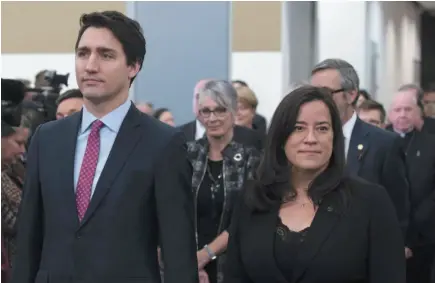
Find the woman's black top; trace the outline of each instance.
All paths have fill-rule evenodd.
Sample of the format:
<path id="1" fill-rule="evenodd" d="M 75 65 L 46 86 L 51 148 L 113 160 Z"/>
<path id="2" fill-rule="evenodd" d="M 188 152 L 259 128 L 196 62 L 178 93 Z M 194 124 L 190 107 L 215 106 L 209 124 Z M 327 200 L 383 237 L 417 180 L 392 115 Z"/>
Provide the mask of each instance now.
<path id="1" fill-rule="evenodd" d="M 202 249 L 205 245 L 210 243 L 217 237 L 225 198 L 222 172 L 223 166 L 223 161 L 215 161 L 209 160 L 207 166 L 208 166 L 198 192 L 197 206 L 198 244 L 199 249 Z M 207 265 L 205 269 L 209 277 L 210 283 L 217 282 L 217 270 L 216 259 Z"/>
<path id="2" fill-rule="evenodd" d="M 301 231 L 297 232 L 290 230 L 287 226 L 283 224 L 281 218 L 278 217 L 278 222 L 276 230 L 275 240 L 274 247 L 274 253 L 275 259 L 279 268 L 286 279 L 289 283 L 292 279 L 293 268 L 297 263 L 297 256 L 302 242 L 304 242 L 309 229 L 308 227 Z"/>

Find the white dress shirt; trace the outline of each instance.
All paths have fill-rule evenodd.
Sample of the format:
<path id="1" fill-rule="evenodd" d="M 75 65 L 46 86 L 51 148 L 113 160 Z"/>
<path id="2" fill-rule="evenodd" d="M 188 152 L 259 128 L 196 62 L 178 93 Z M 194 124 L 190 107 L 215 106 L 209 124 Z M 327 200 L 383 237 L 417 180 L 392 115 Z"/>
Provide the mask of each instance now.
<path id="1" fill-rule="evenodd" d="M 348 154 L 349 146 L 352 133 L 357 119 L 357 115 L 355 111 L 352 116 L 343 126 L 343 132 L 345 140 L 345 152 L 346 160 Z"/>
<path id="2" fill-rule="evenodd" d="M 91 196 L 93 195 L 96 187 L 96 185 L 102 172 L 122 123 L 131 106 L 132 102 L 128 99 L 126 102 L 100 119 L 104 124 L 100 131 L 100 151 L 91 192 Z M 74 181 L 75 185 L 74 188 L 76 189 L 80 173 L 82 163 L 85 153 L 88 137 L 91 131 L 91 125 L 97 118 L 88 111 L 85 106 L 83 106 L 81 126 L 78 133 L 75 156 L 74 173 Z"/>
<path id="3" fill-rule="evenodd" d="M 201 139 L 204 135 L 206 130 L 205 129 L 205 128 L 199 120 L 196 120 L 196 127 L 195 136 L 195 140 Z"/>

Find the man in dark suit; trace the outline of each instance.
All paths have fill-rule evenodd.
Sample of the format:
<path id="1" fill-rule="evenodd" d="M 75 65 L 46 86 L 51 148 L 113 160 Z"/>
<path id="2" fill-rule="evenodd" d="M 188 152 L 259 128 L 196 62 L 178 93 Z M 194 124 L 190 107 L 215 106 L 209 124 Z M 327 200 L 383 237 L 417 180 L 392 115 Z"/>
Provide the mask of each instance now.
<path id="1" fill-rule="evenodd" d="M 248 128 L 235 125 L 234 128 L 234 135 L 233 139 L 237 142 L 254 147 L 261 151 L 264 146 L 264 136 L 259 132 Z M 205 129 L 202 124 L 198 118 L 193 121 L 187 123 L 178 127 L 184 132 L 187 141 L 193 141 L 199 139 L 203 137 L 205 133 Z M 197 83 L 194 89 L 193 104 L 193 110 L 195 117 L 198 117 L 198 94 L 202 88 L 208 80 L 202 80 Z"/>
<path id="2" fill-rule="evenodd" d="M 340 59 L 326 59 L 315 66 L 312 72 L 311 81 L 313 85 L 326 87 L 331 89 L 334 100 L 340 113 L 343 126 L 343 131 L 345 138 L 345 148 L 347 159 L 347 164 L 346 169 L 349 174 L 356 175 L 376 184 L 382 185 L 387 190 L 396 209 L 397 215 L 402 227 L 404 237 L 405 237 L 408 223 L 409 211 L 409 186 L 407 178 L 403 152 L 401 151 L 400 138 L 397 134 L 391 133 L 362 121 L 358 118 L 355 112 L 355 105 L 358 98 L 359 82 L 359 78 L 356 71 L 350 63 Z"/>
<path id="3" fill-rule="evenodd" d="M 430 283 L 431 263 L 433 262 L 435 254 L 435 145 L 435 136 L 416 128 L 414 124 L 415 118 L 421 115 L 414 93 L 405 90 L 401 90 L 395 96 L 389 114 L 389 119 L 391 122 L 390 130 L 399 134 L 402 138 L 403 149 L 405 153 L 410 185 L 411 215 L 407 238 L 407 245 L 411 251 L 408 253 L 407 270 L 408 283 Z"/>
<path id="4" fill-rule="evenodd" d="M 419 110 L 420 114 L 415 116 L 414 124 L 417 130 L 431 134 L 435 134 L 435 119 L 431 117 L 426 115 L 425 111 L 424 100 L 424 92 L 422 88 L 415 84 L 405 84 L 399 87 L 398 92 L 403 93 L 408 93 L 411 95 L 415 96 Z"/>
<path id="5" fill-rule="evenodd" d="M 13 270 L 12 283 L 76 283 L 81 282 L 104 283 L 137 283 L 160 282 L 157 247 L 160 242 L 165 265 L 164 283 L 189 282 L 196 283 L 198 279 L 194 230 L 194 217 L 191 187 L 192 170 L 187 159 L 183 134 L 144 114 L 140 113 L 128 98 L 129 87 L 141 68 L 145 53 L 145 40 L 138 23 L 118 12 L 108 11 L 83 15 L 76 47 L 76 72 L 77 82 L 84 97 L 84 107 L 82 111 L 60 120 L 43 124 L 35 133 L 29 151 L 26 183 L 19 217 L 17 245 L 18 249 Z"/>

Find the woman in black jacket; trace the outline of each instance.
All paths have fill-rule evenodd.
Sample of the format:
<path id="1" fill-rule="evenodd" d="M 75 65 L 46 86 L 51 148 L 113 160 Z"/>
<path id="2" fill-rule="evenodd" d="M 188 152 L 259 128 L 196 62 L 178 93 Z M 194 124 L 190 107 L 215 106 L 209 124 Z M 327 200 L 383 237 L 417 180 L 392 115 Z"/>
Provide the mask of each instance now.
<path id="1" fill-rule="evenodd" d="M 268 134 L 264 155 L 256 177 L 246 189 L 245 197 L 234 213 L 230 231 L 225 277 L 226 283 L 272 283 L 276 282 L 285 283 L 405 283 L 405 261 L 401 231 L 393 206 L 384 188 L 359 179 L 352 179 L 344 176 L 345 154 L 341 121 L 330 91 L 310 86 L 303 86 L 293 91 L 284 98 L 274 114 Z"/>

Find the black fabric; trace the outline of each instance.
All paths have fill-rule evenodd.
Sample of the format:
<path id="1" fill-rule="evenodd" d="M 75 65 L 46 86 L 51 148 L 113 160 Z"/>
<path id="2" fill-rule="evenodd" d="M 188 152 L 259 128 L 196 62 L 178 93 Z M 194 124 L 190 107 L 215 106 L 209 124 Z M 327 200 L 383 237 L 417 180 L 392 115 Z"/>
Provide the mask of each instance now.
<path id="1" fill-rule="evenodd" d="M 297 262 L 297 256 L 302 245 L 308 232 L 309 232 L 309 228 L 306 228 L 301 231 L 297 232 L 291 230 L 286 226 L 282 222 L 278 216 L 278 222 L 276 232 L 274 248 L 275 257 L 278 267 L 281 271 L 285 278 L 290 282 L 292 279 L 293 274 L 293 270 Z"/>
<path id="2" fill-rule="evenodd" d="M 207 244 L 210 244 L 218 235 L 218 231 L 221 220 L 224 202 L 224 191 L 222 173 L 223 161 L 214 161 L 208 160 L 208 168 L 200 187 L 197 200 L 198 206 L 198 245 L 201 250 Z M 213 260 L 204 268 L 209 277 L 210 283 L 214 283 L 217 282 L 217 261 Z M 218 185 L 218 189 L 213 194 L 212 190 L 212 186 L 215 186 Z"/>
<path id="3" fill-rule="evenodd" d="M 405 161 L 405 156 L 402 145 L 402 139 L 398 134 L 390 132 L 364 122 L 358 118 L 354 126 L 351 137 L 347 159 L 346 170 L 352 176 L 357 176 L 375 184 L 383 186 L 387 191 L 395 207 L 398 218 L 402 228 L 403 237 L 405 239 L 409 223 L 410 208 L 409 197 L 409 183 L 407 176 Z"/>
<path id="4" fill-rule="evenodd" d="M 403 241 L 394 208 L 386 191 L 383 187 L 370 183 L 360 178 L 345 178 L 337 190 L 326 195 L 320 204 L 304 241 L 299 249 L 297 257 L 297 264 L 293 265 L 291 280 L 287 280 L 280 268 L 275 258 L 274 245 L 276 226 L 276 219 L 279 214 L 280 204 L 275 205 L 271 210 L 263 212 L 255 211 L 243 202 L 234 210 L 227 255 L 225 278 L 225 283 L 366 283 L 406 283 L 406 271 Z"/>

